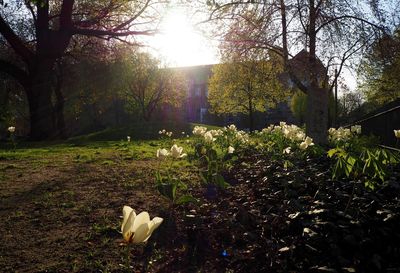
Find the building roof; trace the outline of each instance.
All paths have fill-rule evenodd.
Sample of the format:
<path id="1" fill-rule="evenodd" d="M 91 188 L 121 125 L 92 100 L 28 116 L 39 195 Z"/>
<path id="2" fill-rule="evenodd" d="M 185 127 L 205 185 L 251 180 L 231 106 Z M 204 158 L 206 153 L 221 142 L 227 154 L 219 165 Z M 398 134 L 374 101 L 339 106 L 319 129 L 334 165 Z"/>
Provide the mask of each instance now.
<path id="1" fill-rule="evenodd" d="M 309 52 L 303 49 L 298 53 L 291 59 L 289 60 L 289 64 L 297 75 L 298 77 L 305 78 L 310 74 L 306 73 L 311 70 L 309 58 L 310 58 L 310 56 Z M 320 80 L 326 76 L 326 69 L 321 60 L 317 57 L 316 60 L 317 72 L 317 76 Z"/>

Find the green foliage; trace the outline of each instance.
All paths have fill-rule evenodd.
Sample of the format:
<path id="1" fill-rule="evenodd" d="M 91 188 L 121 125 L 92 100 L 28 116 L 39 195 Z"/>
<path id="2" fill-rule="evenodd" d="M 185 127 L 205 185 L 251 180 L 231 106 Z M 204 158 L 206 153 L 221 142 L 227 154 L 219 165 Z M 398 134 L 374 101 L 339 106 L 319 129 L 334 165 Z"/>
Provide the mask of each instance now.
<path id="1" fill-rule="evenodd" d="M 355 179 L 362 179 L 366 187 L 373 190 L 379 185 L 382 185 L 391 173 L 391 167 L 400 162 L 400 156 L 398 153 L 389 151 L 381 148 L 371 147 L 360 145 L 361 143 L 366 144 L 365 141 L 351 141 L 338 147 L 331 149 L 327 152 L 328 157 L 334 159 L 332 170 L 332 178 L 337 179 L 344 177 Z"/>
<path id="2" fill-rule="evenodd" d="M 252 124 L 252 116 L 256 111 L 265 112 L 268 107 L 272 107 L 278 102 L 285 100 L 287 96 L 277 77 L 282 69 L 282 65 L 279 59 L 271 57 L 267 60 L 248 59 L 228 60 L 227 62 L 214 66 L 212 76 L 209 81 L 209 94 L 208 99 L 211 106 L 211 111 L 218 114 L 235 114 L 240 113 L 247 114 Z"/>
<path id="3" fill-rule="evenodd" d="M 392 35 L 387 34 L 376 40 L 374 44 L 370 49 L 366 56 L 362 61 L 358 73 L 361 80 L 360 88 L 366 97 L 367 101 L 376 105 L 379 106 L 396 99 L 400 97 L 400 30 L 398 27 Z"/>
<path id="4" fill-rule="evenodd" d="M 290 108 L 293 114 L 298 120 L 303 125 L 306 121 L 306 115 L 308 107 L 307 104 L 307 94 L 301 91 L 297 90 L 291 98 L 290 103 Z M 329 117 L 332 120 L 334 117 L 334 112 L 335 102 L 334 97 L 332 93 L 331 94 L 330 92 L 328 105 Z"/>
<path id="5" fill-rule="evenodd" d="M 161 69 L 159 60 L 146 53 L 137 53 L 126 57 L 123 61 L 121 74 L 123 75 L 125 84 L 122 88 L 122 92 L 126 99 L 131 111 L 138 111 L 144 120 L 149 120 L 153 114 L 161 105 L 166 104 L 175 107 L 180 107 L 184 100 L 186 84 L 184 77 L 179 73 L 171 69 Z"/>
<path id="6" fill-rule="evenodd" d="M 306 117 L 305 117 L 307 106 L 307 96 L 304 92 L 298 91 L 296 91 L 294 95 L 292 97 L 290 103 L 290 108 L 294 116 L 297 118 L 300 123 L 304 123 Z"/>
<path id="7" fill-rule="evenodd" d="M 224 165 L 218 157 L 218 154 L 216 150 L 212 148 L 208 148 L 206 151 L 206 155 L 204 155 L 205 163 L 205 169 L 200 171 L 200 176 L 202 180 L 206 185 L 211 184 L 213 184 L 220 188 L 224 189 L 228 187 L 229 183 L 226 182 L 224 178 L 220 173 L 223 169 Z"/>
<path id="8" fill-rule="evenodd" d="M 164 176 L 158 170 L 155 175 L 156 179 L 156 187 L 160 194 L 169 200 L 173 204 L 177 204 L 177 205 L 191 202 L 196 204 L 197 200 L 194 197 L 188 194 L 178 194 L 177 191 L 187 191 L 188 189 L 187 185 L 178 178 L 171 176 L 169 172 Z"/>

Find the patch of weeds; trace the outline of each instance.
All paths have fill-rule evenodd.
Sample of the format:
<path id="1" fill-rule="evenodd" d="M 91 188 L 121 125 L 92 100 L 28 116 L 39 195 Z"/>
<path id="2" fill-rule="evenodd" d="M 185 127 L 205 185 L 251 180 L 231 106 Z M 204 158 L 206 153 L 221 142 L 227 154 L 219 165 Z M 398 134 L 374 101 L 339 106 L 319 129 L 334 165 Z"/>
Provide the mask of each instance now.
<path id="1" fill-rule="evenodd" d="M 23 211 L 15 211 L 13 217 L 18 218 L 23 217 L 25 215 Z"/>
<path id="2" fill-rule="evenodd" d="M 19 158 L 18 154 L 14 152 L 4 151 L 5 152 L 0 152 L 0 160 L 14 160 Z"/>
<path id="3" fill-rule="evenodd" d="M 100 163 L 103 165 L 114 165 L 115 163 L 113 161 L 109 160 L 104 160 L 104 161 Z"/>
<path id="4" fill-rule="evenodd" d="M 90 163 L 94 162 L 94 158 L 93 155 L 89 154 L 79 154 L 75 156 L 74 162 L 81 163 Z"/>
<path id="5" fill-rule="evenodd" d="M 133 190 L 139 188 L 140 184 L 140 183 L 137 182 L 142 180 L 136 179 L 135 181 L 133 180 L 125 180 L 123 183 L 123 185 L 125 188 Z"/>
<path id="6" fill-rule="evenodd" d="M 68 208 L 72 208 L 76 206 L 75 205 L 74 202 L 63 202 L 59 204 L 59 207 L 64 209 Z"/>
<path id="7" fill-rule="evenodd" d="M 108 236 L 112 236 L 114 235 L 116 230 L 111 221 L 104 217 L 101 222 L 102 223 L 95 223 L 92 225 L 92 229 L 95 234 L 98 235 Z"/>
<path id="8" fill-rule="evenodd" d="M 4 166 L 2 166 L 1 165 L 0 170 L 17 169 L 18 167 L 18 166 L 14 164 L 8 164 Z"/>
<path id="9" fill-rule="evenodd" d="M 75 196 L 75 192 L 72 190 L 65 190 L 61 192 L 61 194 L 69 197 L 73 197 Z"/>

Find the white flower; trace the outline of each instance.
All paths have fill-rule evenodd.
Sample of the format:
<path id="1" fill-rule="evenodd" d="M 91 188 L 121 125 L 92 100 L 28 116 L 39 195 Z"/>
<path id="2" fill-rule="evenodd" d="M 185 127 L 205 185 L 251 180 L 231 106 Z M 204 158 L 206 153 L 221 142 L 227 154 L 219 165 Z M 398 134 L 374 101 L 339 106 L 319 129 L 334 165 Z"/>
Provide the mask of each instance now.
<path id="1" fill-rule="evenodd" d="M 205 141 L 210 143 L 211 142 L 215 141 L 215 139 L 212 134 L 211 132 L 206 132 L 204 135 L 204 137 Z"/>
<path id="2" fill-rule="evenodd" d="M 398 130 L 394 130 L 394 133 L 396 138 L 400 138 L 400 129 Z"/>
<path id="3" fill-rule="evenodd" d="M 215 137 L 221 136 L 223 133 L 224 132 L 220 129 L 216 130 L 210 130 L 209 132 Z"/>
<path id="4" fill-rule="evenodd" d="M 10 133 L 14 133 L 15 131 L 15 127 L 14 126 L 10 126 L 9 128 L 8 126 L 8 130 Z"/>
<path id="5" fill-rule="evenodd" d="M 235 150 L 234 147 L 230 146 L 228 148 L 228 154 L 232 154 Z"/>
<path id="6" fill-rule="evenodd" d="M 127 136 L 127 141 L 130 142 L 131 141 L 131 137 L 129 136 Z"/>
<path id="7" fill-rule="evenodd" d="M 237 127 L 233 124 L 230 125 L 226 127 L 225 126 L 225 130 L 233 132 L 236 132 L 237 131 Z"/>
<path id="8" fill-rule="evenodd" d="M 165 132 L 166 136 L 171 137 L 173 133 L 171 132 L 166 132 L 166 134 Z"/>
<path id="9" fill-rule="evenodd" d="M 160 131 L 157 133 L 161 135 L 162 134 L 164 133 L 160 130 Z"/>
<path id="10" fill-rule="evenodd" d="M 184 135 L 185 135 L 185 132 L 182 131 L 181 134 Z"/>
<path id="11" fill-rule="evenodd" d="M 195 126 L 192 133 L 195 135 L 203 136 L 206 133 L 207 129 L 206 127 L 200 126 Z"/>
<path id="12" fill-rule="evenodd" d="M 171 147 L 171 156 L 175 158 L 182 158 L 187 156 L 187 154 L 186 153 L 182 153 L 183 151 L 183 147 L 180 147 L 175 144 Z"/>
<path id="13" fill-rule="evenodd" d="M 161 159 L 166 157 L 169 156 L 169 152 L 165 149 L 164 148 L 162 149 L 158 149 L 157 152 L 157 158 L 161 158 Z"/>
<path id="14" fill-rule="evenodd" d="M 291 152 L 291 147 L 288 147 L 283 150 L 283 154 L 290 154 Z"/>
<path id="15" fill-rule="evenodd" d="M 361 125 L 353 125 L 355 126 L 351 126 L 350 131 L 357 134 L 361 134 Z"/>
<path id="16" fill-rule="evenodd" d="M 155 229 L 163 222 L 163 218 L 155 217 L 151 220 L 149 215 L 146 211 L 139 213 L 141 214 L 136 215 L 135 211 L 129 206 L 123 206 L 123 222 L 121 227 L 121 231 L 124 239 L 127 243 L 134 243 L 138 244 L 139 243 L 146 242 L 150 237 Z"/>
<path id="17" fill-rule="evenodd" d="M 314 145 L 313 140 L 313 139 L 307 136 L 305 140 L 299 145 L 299 148 L 303 150 L 307 149 L 308 147 Z"/>

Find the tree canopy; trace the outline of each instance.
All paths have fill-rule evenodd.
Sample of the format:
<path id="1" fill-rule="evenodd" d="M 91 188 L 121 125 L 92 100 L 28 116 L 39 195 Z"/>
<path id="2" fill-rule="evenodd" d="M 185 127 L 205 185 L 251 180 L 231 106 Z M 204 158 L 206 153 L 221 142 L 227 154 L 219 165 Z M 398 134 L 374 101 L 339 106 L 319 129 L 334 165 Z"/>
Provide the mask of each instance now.
<path id="1" fill-rule="evenodd" d="M 55 91 L 56 63 L 75 45 L 93 41 L 81 37 L 93 37 L 101 39 L 110 44 L 112 40 L 123 40 L 129 43 L 136 43 L 135 37 L 139 35 L 148 35 L 152 33 L 158 17 L 156 6 L 164 1 L 148 0 L 129 1 L 123 0 L 101 1 L 47 0 L 32 0 L 28 1 L 16 0 L 2 1 L 2 8 L 0 12 L 0 27 L 1 41 L 15 53 L 15 61 L 0 56 L 0 70 L 15 78 L 24 89 L 29 103 L 31 138 L 38 140 L 53 137 L 57 134 L 56 125 L 63 124 L 56 119 L 63 118 L 62 113 L 56 114 L 56 109 L 63 109 L 53 104 L 52 97 Z"/>
<path id="2" fill-rule="evenodd" d="M 240 44 L 242 48 L 259 48 L 274 51 L 282 56 L 286 70 L 297 88 L 308 94 L 306 125 L 307 135 L 311 136 L 317 143 L 323 144 L 327 142 L 328 108 L 329 91 L 335 81 L 335 77 L 329 76 L 329 72 L 336 68 L 340 72 L 335 76 L 338 77 L 344 66 L 348 65 L 372 42 L 375 35 L 386 30 L 381 12 L 378 8 L 373 9 L 377 14 L 367 11 L 371 1 L 365 1 L 361 4 L 357 1 L 334 0 L 336 1 L 312 0 L 225 1 L 212 0 L 207 2 L 211 10 L 210 21 L 214 24 L 219 23 L 219 35 L 225 38 L 225 33 L 230 33 L 232 24 L 238 26 L 236 33 L 245 35 L 237 35 L 236 39 L 227 39 L 231 43 Z M 308 55 L 303 61 L 303 71 L 307 72 L 306 81 L 298 74 L 298 70 L 290 64 L 289 59 L 303 49 Z M 322 61 L 328 73 L 321 79 L 319 60 Z M 248 38 L 249 26 L 254 26 L 251 29 L 252 35 Z M 240 24 L 243 20 L 247 24 Z"/>
<path id="3" fill-rule="evenodd" d="M 378 106 L 396 99 L 400 97 L 400 29 L 398 29 L 391 35 L 387 34 L 376 40 L 366 55 L 361 64 L 358 71 L 358 75 L 360 76 L 360 89 L 364 94 L 368 102 L 372 103 Z"/>
<path id="4" fill-rule="evenodd" d="M 282 62 L 277 57 L 266 60 L 243 59 L 237 58 L 214 66 L 209 83 L 209 95 L 208 99 L 211 106 L 211 111 L 218 114 L 235 114 L 240 113 L 248 115 L 249 119 L 249 126 L 252 131 L 254 128 L 254 114 L 256 111 L 265 112 L 268 107 L 273 107 L 278 102 L 285 100 L 288 96 L 279 80 L 279 77 L 283 70 Z"/>
<path id="5" fill-rule="evenodd" d="M 184 101 L 187 84 L 184 77 L 179 72 L 169 68 L 160 68 L 160 62 L 146 53 L 137 53 L 127 57 L 123 65 L 125 86 L 123 88 L 123 92 L 128 103 L 131 111 L 137 110 L 142 118 L 147 121 L 151 118 L 154 112 L 164 105 L 175 107 L 181 106 Z"/>

